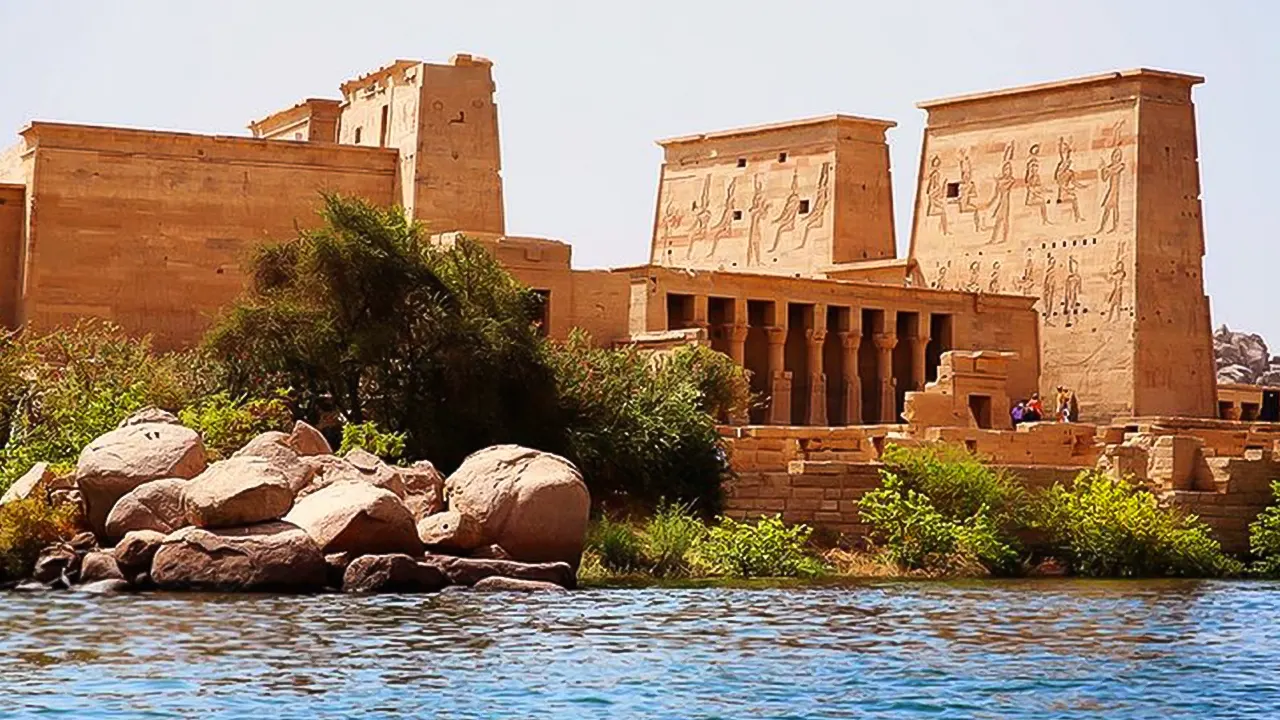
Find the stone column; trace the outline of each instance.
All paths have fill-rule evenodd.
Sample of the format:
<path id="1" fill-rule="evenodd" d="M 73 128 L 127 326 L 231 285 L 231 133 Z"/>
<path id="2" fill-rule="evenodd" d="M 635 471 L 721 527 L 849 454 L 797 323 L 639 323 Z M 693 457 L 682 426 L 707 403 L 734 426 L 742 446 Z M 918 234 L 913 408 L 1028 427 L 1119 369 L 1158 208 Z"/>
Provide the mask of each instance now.
<path id="1" fill-rule="evenodd" d="M 741 367 L 745 367 L 745 343 L 747 338 L 749 327 L 744 324 L 733 324 L 726 328 L 728 335 L 730 353 L 729 354 L 734 363 Z"/>
<path id="2" fill-rule="evenodd" d="M 862 382 L 859 375 L 858 354 L 861 338 L 861 334 L 857 332 L 845 331 L 840 333 L 843 355 L 843 399 L 846 419 L 848 425 L 857 425 L 862 423 Z"/>
<path id="3" fill-rule="evenodd" d="M 927 380 L 926 365 L 926 350 L 930 337 L 917 335 L 910 338 L 912 353 L 912 390 L 923 391 Z"/>
<path id="4" fill-rule="evenodd" d="M 806 329 L 807 355 L 807 370 L 809 385 L 809 399 L 807 424 L 814 426 L 828 426 L 826 387 L 826 378 L 824 367 L 823 344 L 827 334 L 826 329 Z"/>
<path id="5" fill-rule="evenodd" d="M 770 394 L 769 425 L 789 425 L 791 409 L 791 373 L 785 370 L 785 345 L 787 330 L 786 326 L 772 326 L 767 328 L 769 348 L 768 357 L 768 369 L 770 381 Z"/>
<path id="6" fill-rule="evenodd" d="M 893 373 L 892 353 L 898 342 L 897 335 L 889 333 L 875 333 L 874 340 L 878 353 L 877 373 L 880 395 L 880 423 L 896 423 L 896 403 Z"/>

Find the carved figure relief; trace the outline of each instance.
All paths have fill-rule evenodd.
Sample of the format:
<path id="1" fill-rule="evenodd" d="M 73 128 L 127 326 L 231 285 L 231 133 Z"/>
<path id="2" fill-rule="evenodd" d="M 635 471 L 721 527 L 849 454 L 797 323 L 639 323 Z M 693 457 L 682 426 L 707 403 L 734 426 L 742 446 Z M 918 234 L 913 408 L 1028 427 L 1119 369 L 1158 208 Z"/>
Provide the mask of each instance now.
<path id="1" fill-rule="evenodd" d="M 1101 204 L 1102 210 L 1102 216 L 1097 232 L 1103 232 L 1112 233 L 1116 231 L 1119 219 L 1119 205 L 1122 173 L 1126 166 L 1123 160 L 1123 153 L 1120 147 L 1115 147 L 1111 153 L 1109 164 L 1100 164 L 1099 176 L 1106 185 Z M 1110 219 L 1110 228 L 1106 227 Z"/>
<path id="2" fill-rule="evenodd" d="M 766 200 L 763 184 L 758 174 L 753 177 L 754 190 L 748 210 L 750 214 L 746 261 L 747 265 L 757 265 L 762 264 L 760 252 L 760 248 L 762 237 L 762 226 L 769 204 Z"/>
<path id="3" fill-rule="evenodd" d="M 1053 309 L 1058 297 L 1058 284 L 1056 264 L 1056 260 L 1051 253 L 1047 257 L 1042 286 L 1041 298 L 1042 308 L 1042 314 L 1046 319 L 1046 324 L 1052 324 Z"/>
<path id="4" fill-rule="evenodd" d="M 711 214 L 709 207 L 711 177 L 709 173 L 704 179 L 700 200 L 693 203 L 694 220 L 686 248 L 686 258 L 690 257 L 694 245 L 705 238 L 710 220 Z"/>
<path id="5" fill-rule="evenodd" d="M 961 213 L 972 213 L 975 233 L 986 229 L 981 226 L 981 210 L 976 201 L 978 193 L 976 184 L 972 178 L 972 168 L 970 159 L 966 153 L 962 152 L 959 160 L 960 176 L 958 204 Z"/>
<path id="6" fill-rule="evenodd" d="M 994 294 L 1000 293 L 1002 288 L 1000 275 L 1001 273 L 1001 262 L 996 260 L 993 264 L 988 284 L 987 291 Z"/>
<path id="7" fill-rule="evenodd" d="M 683 221 L 683 216 L 675 204 L 674 200 L 669 200 L 665 208 L 661 224 L 662 238 L 668 254 L 671 252 L 672 238 L 675 232 L 681 225 Z M 670 259 L 664 255 L 659 262 L 666 262 Z"/>
<path id="8" fill-rule="evenodd" d="M 806 220 L 798 248 L 805 247 L 810 230 L 823 227 L 824 222 L 825 210 L 828 203 L 830 191 L 829 184 L 830 162 L 824 162 L 821 168 L 816 192 L 812 206 Z"/>
<path id="9" fill-rule="evenodd" d="M 980 265 L 980 261 L 972 261 L 969 266 L 968 277 L 963 289 L 967 292 L 976 293 L 981 291 L 981 286 L 979 281 Z"/>
<path id="10" fill-rule="evenodd" d="M 947 276 L 951 263 L 948 259 L 947 264 L 940 264 L 937 269 L 937 273 L 936 280 L 932 283 L 932 287 L 941 290 L 947 289 Z"/>
<path id="11" fill-rule="evenodd" d="M 1064 284 L 1063 303 L 1063 314 L 1066 319 L 1067 326 L 1073 325 L 1075 315 L 1079 312 L 1079 295 L 1082 281 L 1079 272 L 1079 266 L 1075 256 L 1068 256 L 1068 269 Z"/>
<path id="12" fill-rule="evenodd" d="M 926 188 L 926 217 L 935 216 L 939 217 L 941 234 L 949 236 L 945 197 L 945 184 L 941 176 L 941 161 L 939 156 L 934 155 L 929 162 L 930 170 L 928 176 Z"/>
<path id="13" fill-rule="evenodd" d="M 1031 145 L 1024 172 L 1024 182 L 1026 190 L 1025 199 L 1025 207 L 1037 207 L 1042 225 L 1048 225 L 1052 224 L 1049 219 L 1047 210 L 1048 200 L 1045 196 L 1040 174 L 1040 162 L 1039 157 L 1040 145 L 1036 143 Z"/>
<path id="14" fill-rule="evenodd" d="M 796 225 L 800 203 L 800 197 L 798 191 L 798 180 L 796 171 L 793 172 L 789 193 L 778 216 L 774 221 L 777 225 L 774 238 L 769 251 L 774 252 L 777 248 L 783 233 L 793 231 Z"/>
<path id="15" fill-rule="evenodd" d="M 1079 222 L 1084 219 L 1079 210 L 1076 191 L 1088 187 L 1077 180 L 1075 171 L 1072 165 L 1072 148 L 1068 140 L 1064 137 L 1059 137 L 1059 162 L 1054 171 L 1054 179 L 1057 186 L 1057 203 L 1061 205 L 1067 205 L 1070 212 L 1072 222 Z"/>
<path id="16" fill-rule="evenodd" d="M 710 230 L 711 245 L 705 257 L 713 257 L 718 248 L 719 241 L 730 234 L 732 227 L 736 184 L 737 178 L 731 178 L 727 185 L 725 197 L 721 216 L 717 222 Z"/>
<path id="17" fill-rule="evenodd" d="M 1032 251 L 1029 247 L 1026 252 L 1026 257 L 1024 267 L 1021 275 L 1015 281 L 1015 286 L 1022 295 L 1027 296 L 1031 295 L 1035 283 L 1034 274 L 1034 264 Z"/>
<path id="18" fill-rule="evenodd" d="M 994 194 L 988 205 L 995 205 L 992 215 L 991 242 L 1005 242 L 1008 238 L 1010 223 L 1010 202 L 1011 192 L 1016 180 L 1013 174 L 1012 160 L 1014 147 L 1013 143 L 1009 143 L 1006 148 L 1000 174 L 996 178 Z"/>
<path id="19" fill-rule="evenodd" d="M 1110 289 L 1105 299 L 1107 307 L 1107 320 L 1112 321 L 1119 317 L 1122 309 L 1124 294 L 1124 283 L 1127 276 L 1124 260 L 1124 245 L 1122 242 L 1118 247 L 1116 259 L 1108 275 L 1111 285 Z"/>

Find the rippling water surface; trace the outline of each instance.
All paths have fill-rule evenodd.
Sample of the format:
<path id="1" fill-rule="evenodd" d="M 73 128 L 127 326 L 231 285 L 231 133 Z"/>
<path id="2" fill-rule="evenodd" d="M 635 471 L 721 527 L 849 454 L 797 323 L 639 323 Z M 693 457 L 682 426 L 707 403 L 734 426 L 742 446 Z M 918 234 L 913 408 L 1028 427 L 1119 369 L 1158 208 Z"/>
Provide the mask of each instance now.
<path id="1" fill-rule="evenodd" d="M 0 717 L 46 714 L 79 717 L 426 717 L 917 718 L 1131 718 L 1280 717 L 1280 583 L 1023 581 L 962 584 L 887 583 L 784 589 L 684 589 L 590 590 L 556 596 L 458 595 L 361 597 L 330 595 L 308 597 L 159 595 L 116 596 L 0 594 Z"/>

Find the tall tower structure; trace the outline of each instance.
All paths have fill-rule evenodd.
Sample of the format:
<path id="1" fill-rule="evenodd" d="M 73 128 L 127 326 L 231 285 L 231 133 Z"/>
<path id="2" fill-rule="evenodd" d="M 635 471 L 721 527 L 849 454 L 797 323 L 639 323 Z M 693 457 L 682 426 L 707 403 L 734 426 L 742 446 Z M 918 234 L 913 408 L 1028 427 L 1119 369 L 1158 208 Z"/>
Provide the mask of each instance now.
<path id="1" fill-rule="evenodd" d="M 1062 385 L 1077 392 L 1083 420 L 1146 415 L 1214 416 L 1216 391 L 1208 299 L 1203 291 L 1203 239 L 1195 120 L 1191 92 L 1203 77 L 1140 69 L 921 103 L 928 117 L 920 165 L 910 251 L 931 287 L 987 293 L 1013 293 L 1037 297 L 1041 321 L 1042 393 Z"/>
<path id="2" fill-rule="evenodd" d="M 698 269 L 809 277 L 823 273 L 837 263 L 894 258 L 895 252 L 890 169 L 885 133 L 895 122 L 838 115 L 675 138 L 658 142 L 664 150 L 651 250 L 652 264 Z"/>
<path id="3" fill-rule="evenodd" d="M 341 85 L 342 98 L 337 141 L 342 144 L 393 148 L 399 151 L 395 196 L 415 220 L 423 222 L 431 232 L 470 231 L 501 234 L 505 232 L 498 123 L 491 61 L 459 53 L 444 65 L 403 59 Z"/>

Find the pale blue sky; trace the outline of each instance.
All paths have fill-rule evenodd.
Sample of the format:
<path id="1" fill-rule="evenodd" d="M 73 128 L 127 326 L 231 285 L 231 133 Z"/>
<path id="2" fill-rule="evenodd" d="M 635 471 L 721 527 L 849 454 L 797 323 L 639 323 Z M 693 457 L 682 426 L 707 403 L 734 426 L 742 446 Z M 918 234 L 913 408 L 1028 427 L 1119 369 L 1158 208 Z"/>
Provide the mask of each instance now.
<path id="1" fill-rule="evenodd" d="M 1034 3 L 997 0 L 858 2 L 757 2 L 559 2 L 405 1 L 217 2 L 0 0 L 0 146 L 7 146 L 31 118 L 239 134 L 247 122 L 308 96 L 338 96 L 337 84 L 399 57 L 443 61 L 456 51 L 488 56 L 496 63 L 509 232 L 571 241 L 579 268 L 645 262 L 661 156 L 655 138 L 837 112 L 891 118 L 900 124 L 890 133 L 900 253 L 906 246 L 924 114 L 913 105 L 923 99 L 1139 66 L 1202 74 L 1208 81 L 1196 90 L 1207 250 L 1206 277 L 1216 322 L 1265 334 L 1280 354 L 1280 314 L 1274 311 L 1280 278 L 1280 199 L 1272 173 L 1280 164 L 1280 146 L 1271 135 L 1280 109 L 1280 4 L 1262 0 L 1169 1 L 1073 0 Z"/>

